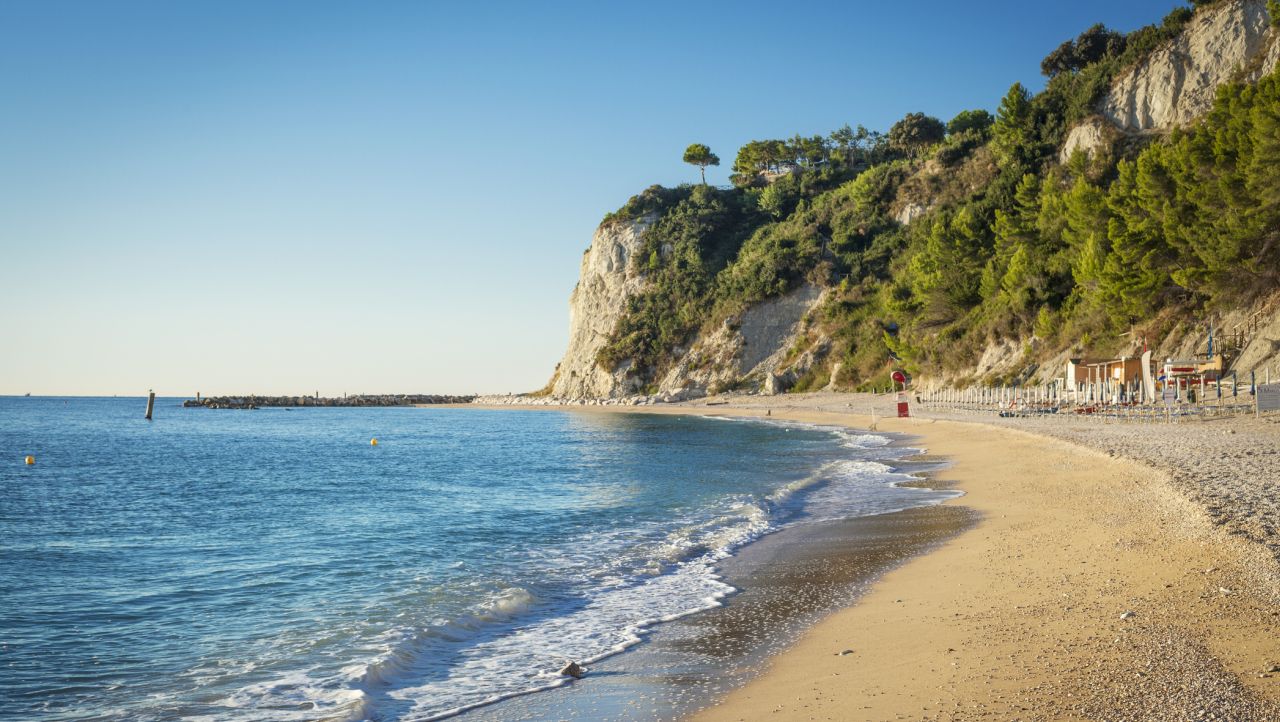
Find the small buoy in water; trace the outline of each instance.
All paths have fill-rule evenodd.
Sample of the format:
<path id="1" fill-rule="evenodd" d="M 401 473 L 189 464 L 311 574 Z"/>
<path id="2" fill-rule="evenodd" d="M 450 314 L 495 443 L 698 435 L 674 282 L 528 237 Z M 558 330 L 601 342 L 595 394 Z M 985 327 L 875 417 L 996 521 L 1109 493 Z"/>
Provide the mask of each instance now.
<path id="1" fill-rule="evenodd" d="M 27 455 L 25 458 L 25 465 L 35 465 L 35 457 L 32 455 Z"/>
<path id="2" fill-rule="evenodd" d="M 376 437 L 371 439 L 370 444 L 372 446 L 377 446 L 378 444 L 378 440 Z"/>

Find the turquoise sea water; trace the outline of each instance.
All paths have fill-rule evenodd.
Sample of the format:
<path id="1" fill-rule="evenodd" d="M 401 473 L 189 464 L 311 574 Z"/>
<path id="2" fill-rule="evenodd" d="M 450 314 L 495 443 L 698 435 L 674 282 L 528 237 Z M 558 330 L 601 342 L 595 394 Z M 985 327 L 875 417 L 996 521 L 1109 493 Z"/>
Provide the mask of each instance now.
<path id="1" fill-rule="evenodd" d="M 425 720 L 565 682 L 554 672 L 568 658 L 587 664 L 635 645 L 654 624 L 716 605 L 735 591 L 716 576 L 716 563 L 765 533 L 809 521 L 877 513 L 939 501 L 949 494 L 893 485 L 905 478 L 880 462 L 907 454 L 880 436 L 819 427 L 692 417 L 455 409 L 320 409 L 225 411 L 180 408 L 175 400 L 158 400 L 154 423 L 143 420 L 144 399 L 10 398 L 0 398 L 0 718 L 19 720 Z"/>

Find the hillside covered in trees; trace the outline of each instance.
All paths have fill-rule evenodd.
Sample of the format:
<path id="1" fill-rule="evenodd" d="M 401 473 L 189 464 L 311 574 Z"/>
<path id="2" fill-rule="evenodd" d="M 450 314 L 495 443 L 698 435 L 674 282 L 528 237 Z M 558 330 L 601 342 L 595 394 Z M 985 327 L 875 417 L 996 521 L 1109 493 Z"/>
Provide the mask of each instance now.
<path id="1" fill-rule="evenodd" d="M 881 386 L 891 361 L 917 374 L 963 376 L 994 343 L 1019 348 L 1026 368 L 1062 350 L 1111 353 L 1132 342 L 1134 328 L 1154 336 L 1175 317 L 1243 303 L 1280 286 L 1280 74 L 1221 85 L 1211 111 L 1186 128 L 1127 136 L 1100 147 L 1061 155 L 1069 130 L 1095 115 L 1113 80 L 1180 35 L 1189 22 L 1223 2 L 1200 2 L 1175 9 L 1161 22 L 1124 35 L 1097 25 L 1051 50 L 1042 63 L 1046 87 L 1036 95 L 1014 82 L 993 112 L 974 108 L 946 120 L 911 112 L 883 133 L 849 125 L 824 135 L 750 141 L 736 152 L 731 186 L 651 187 L 605 218 L 605 224 L 646 219 L 639 252 L 628 261 L 645 285 L 631 297 L 596 361 L 606 370 L 622 369 L 637 389 L 652 389 L 694 340 L 735 321 L 746 309 L 809 283 L 825 291 L 792 355 L 821 340 L 816 357 L 795 380 L 795 389 Z M 684 159 L 703 170 L 720 160 L 705 145 L 693 144 Z M 1280 2 L 1265 2 L 1273 25 L 1280 23 Z"/>

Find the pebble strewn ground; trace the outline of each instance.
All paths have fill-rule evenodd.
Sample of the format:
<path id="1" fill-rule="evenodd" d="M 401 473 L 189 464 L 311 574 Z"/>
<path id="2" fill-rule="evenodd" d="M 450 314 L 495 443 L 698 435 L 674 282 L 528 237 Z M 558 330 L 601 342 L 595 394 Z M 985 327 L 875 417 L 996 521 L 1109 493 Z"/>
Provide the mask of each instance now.
<path id="1" fill-rule="evenodd" d="M 1188 720 L 1238 721 L 1243 722 L 1280 719 L 1280 707 L 1259 698 L 1241 684 L 1237 677 L 1224 669 L 1204 647 L 1172 628 L 1155 627 L 1138 630 L 1122 643 L 1130 645 L 1133 657 L 1147 661 L 1139 670 L 1111 663 L 1096 671 L 1095 678 L 1107 680 L 1105 684 L 1094 683 L 1087 688 L 1088 696 L 1071 710 L 1089 719 L 1147 720 L 1154 722 L 1182 722 Z"/>
<path id="2" fill-rule="evenodd" d="M 921 404 L 920 416 L 975 421 L 1024 430 L 1070 441 L 1115 456 L 1133 459 L 1168 473 L 1175 489 L 1200 506 L 1212 521 L 1229 532 L 1264 546 L 1276 562 L 1280 562 L 1280 417 L 1274 414 L 1260 418 L 1248 416 L 1165 423 L 1126 422 L 1066 414 L 1035 417 L 1002 418 L 994 414 L 959 414 Z M 1257 570 L 1260 576 L 1269 576 L 1276 589 L 1280 591 L 1280 565 L 1268 564 Z"/>

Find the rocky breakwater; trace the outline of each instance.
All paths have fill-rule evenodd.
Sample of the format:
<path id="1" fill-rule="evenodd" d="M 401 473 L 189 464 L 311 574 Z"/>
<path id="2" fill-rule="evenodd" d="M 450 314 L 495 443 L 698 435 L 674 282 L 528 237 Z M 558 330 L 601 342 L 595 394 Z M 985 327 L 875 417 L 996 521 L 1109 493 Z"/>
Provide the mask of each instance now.
<path id="1" fill-rule="evenodd" d="M 533 406 L 550 407 L 573 406 L 647 406 L 656 404 L 673 402 L 678 399 L 667 396 L 645 396 L 641 395 L 610 398 L 584 398 L 570 399 L 545 395 L 514 394 L 476 396 L 471 403 L 480 406 Z"/>
<path id="2" fill-rule="evenodd" d="M 1090 152 L 1114 137 L 1167 131 L 1195 122 L 1212 107 L 1218 86 L 1231 82 L 1253 82 L 1275 69 L 1280 58 L 1280 34 L 1272 26 L 1265 0 L 1230 0 L 1199 10 L 1180 35 L 1131 68 L 1118 75 L 1098 107 L 1098 115 L 1079 125 L 1070 132 L 1062 150 L 1061 159 L 1065 162 L 1075 150 Z"/>
<path id="3" fill-rule="evenodd" d="M 200 407 L 214 409 L 254 409 L 266 407 L 382 407 L 471 403 L 476 397 L 471 395 L 401 394 L 397 395 L 356 395 L 330 398 L 314 396 L 260 396 L 256 395 L 212 397 L 184 402 L 183 407 Z"/>

